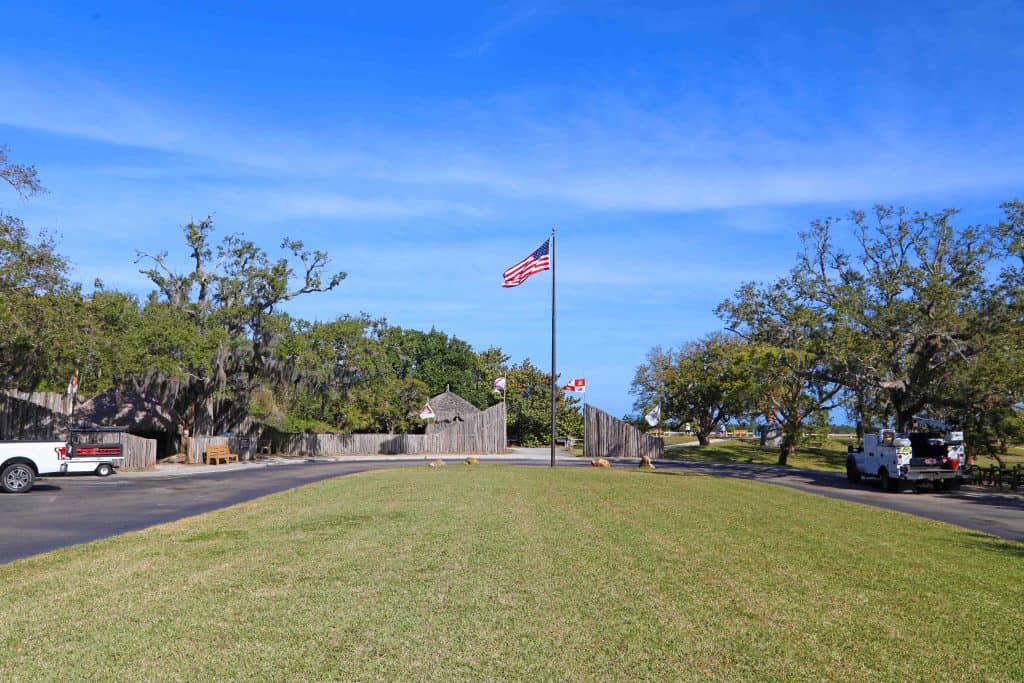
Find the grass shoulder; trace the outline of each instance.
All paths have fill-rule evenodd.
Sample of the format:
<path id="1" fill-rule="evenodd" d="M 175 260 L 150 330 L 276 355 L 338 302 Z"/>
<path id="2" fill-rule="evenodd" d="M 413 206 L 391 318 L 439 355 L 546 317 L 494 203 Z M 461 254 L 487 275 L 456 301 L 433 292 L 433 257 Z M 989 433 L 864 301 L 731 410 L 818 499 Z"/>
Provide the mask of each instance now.
<path id="1" fill-rule="evenodd" d="M 667 448 L 665 454 L 667 458 L 690 461 L 774 465 L 778 462 L 778 449 L 759 446 L 758 440 L 723 440 L 704 446 L 691 446 Z M 819 446 L 801 445 L 788 460 L 789 467 L 804 468 L 833 471 L 844 471 L 848 442 L 829 439 Z"/>

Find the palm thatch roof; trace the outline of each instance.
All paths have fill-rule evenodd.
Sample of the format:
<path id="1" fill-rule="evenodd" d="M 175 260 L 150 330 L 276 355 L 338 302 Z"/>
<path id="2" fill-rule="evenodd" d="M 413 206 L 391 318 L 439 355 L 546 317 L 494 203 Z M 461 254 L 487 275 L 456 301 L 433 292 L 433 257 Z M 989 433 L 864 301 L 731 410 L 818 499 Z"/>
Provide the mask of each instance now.
<path id="1" fill-rule="evenodd" d="M 436 418 L 426 427 L 426 433 L 432 433 L 439 429 L 443 429 L 453 422 L 458 421 L 463 421 L 468 417 L 482 412 L 468 401 L 450 390 L 446 391 L 430 399 L 429 404 L 434 411 Z"/>
<path id="2" fill-rule="evenodd" d="M 164 432 L 173 433 L 179 418 L 174 410 L 159 403 L 154 397 L 131 391 L 123 391 L 111 389 L 92 398 L 76 408 L 74 422 L 81 426 L 116 426 L 142 432 Z"/>
<path id="3" fill-rule="evenodd" d="M 455 393 L 448 390 L 430 399 L 429 403 L 433 409 L 438 420 L 450 420 L 456 417 L 462 418 L 482 412 L 468 401 Z"/>

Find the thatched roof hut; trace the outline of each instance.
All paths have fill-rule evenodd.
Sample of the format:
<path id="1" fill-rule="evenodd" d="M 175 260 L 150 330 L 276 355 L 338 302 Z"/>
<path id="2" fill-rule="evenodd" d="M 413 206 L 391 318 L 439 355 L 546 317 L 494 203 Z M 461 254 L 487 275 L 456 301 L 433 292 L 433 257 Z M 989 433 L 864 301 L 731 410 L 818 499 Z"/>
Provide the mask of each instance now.
<path id="1" fill-rule="evenodd" d="M 443 429 L 457 421 L 463 421 L 468 417 L 482 412 L 468 401 L 447 389 L 446 391 L 430 399 L 429 404 L 434 411 L 436 418 L 427 425 L 426 433 L 430 434 Z"/>
<path id="2" fill-rule="evenodd" d="M 158 440 L 158 454 L 162 457 L 176 451 L 178 416 L 174 410 L 162 404 L 153 397 L 135 392 L 111 389 L 90 399 L 76 408 L 74 419 L 75 426 L 80 428 L 99 427 L 124 427 L 128 433 L 147 438 Z"/>
<path id="3" fill-rule="evenodd" d="M 178 421 L 178 417 L 174 410 L 163 405 L 150 395 L 144 395 L 134 392 L 111 389 L 90 399 L 76 408 L 75 415 L 75 424 L 99 426 L 115 426 L 124 427 L 130 430 L 173 432 Z"/>

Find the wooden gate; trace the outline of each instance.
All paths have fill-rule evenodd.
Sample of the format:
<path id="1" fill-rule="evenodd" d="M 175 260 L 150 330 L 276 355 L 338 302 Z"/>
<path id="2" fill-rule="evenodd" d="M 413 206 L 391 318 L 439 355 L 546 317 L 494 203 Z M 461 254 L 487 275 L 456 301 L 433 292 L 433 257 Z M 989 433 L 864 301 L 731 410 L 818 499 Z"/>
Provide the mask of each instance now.
<path id="1" fill-rule="evenodd" d="M 593 458 L 617 458 L 621 457 L 638 458 L 645 456 L 653 459 L 664 457 L 664 443 L 662 438 L 653 437 L 593 406 L 588 404 L 585 411 L 586 431 L 585 456 Z"/>

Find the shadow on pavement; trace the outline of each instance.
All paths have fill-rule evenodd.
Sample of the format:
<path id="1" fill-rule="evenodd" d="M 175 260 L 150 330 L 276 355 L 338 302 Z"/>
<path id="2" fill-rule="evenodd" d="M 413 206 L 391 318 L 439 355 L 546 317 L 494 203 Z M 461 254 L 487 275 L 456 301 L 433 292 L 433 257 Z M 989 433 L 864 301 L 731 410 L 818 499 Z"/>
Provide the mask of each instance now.
<path id="1" fill-rule="evenodd" d="M 37 492 L 41 493 L 46 492 L 60 491 L 63 487 L 49 482 L 45 483 L 36 482 L 28 493 L 30 495 Z"/>

